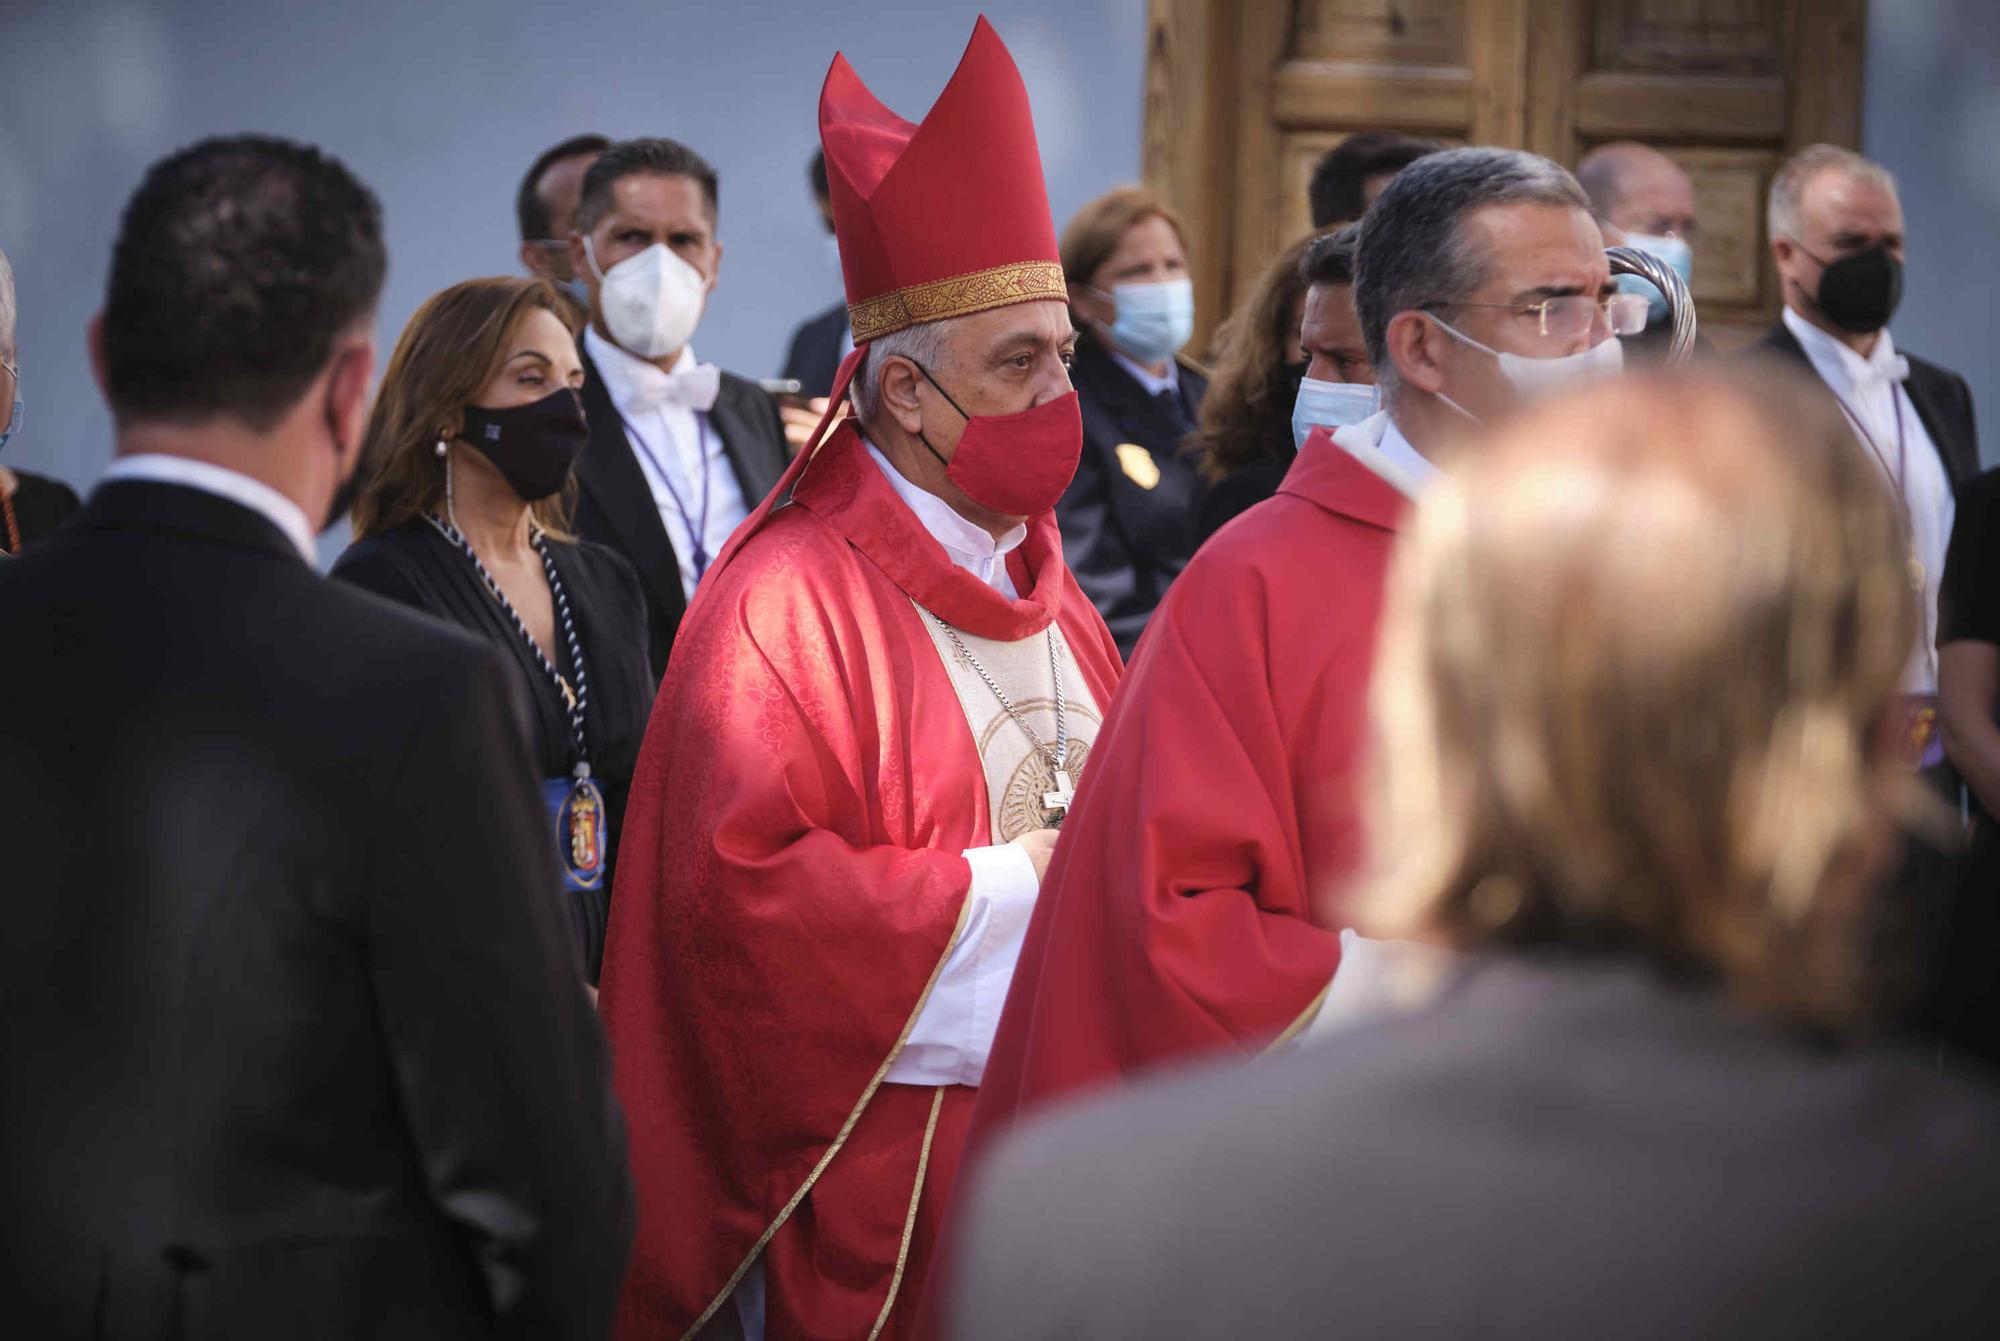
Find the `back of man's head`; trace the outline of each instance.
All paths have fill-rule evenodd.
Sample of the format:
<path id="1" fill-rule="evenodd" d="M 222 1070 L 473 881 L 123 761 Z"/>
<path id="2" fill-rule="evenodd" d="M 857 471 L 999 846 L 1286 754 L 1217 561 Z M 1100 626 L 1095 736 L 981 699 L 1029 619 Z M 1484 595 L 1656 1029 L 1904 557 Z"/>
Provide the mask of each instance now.
<path id="1" fill-rule="evenodd" d="M 1323 228 L 1360 218 L 1369 205 L 1368 186 L 1373 178 L 1390 178 L 1413 162 L 1442 148 L 1437 142 L 1393 132 L 1367 131 L 1349 135 L 1321 157 L 1309 181 L 1308 194 L 1313 227 Z"/>
<path id="2" fill-rule="evenodd" d="M 1362 219 L 1354 257 L 1354 303 L 1378 383 L 1391 395 L 1397 379 L 1387 349 L 1387 327 L 1397 313 L 1464 301 L 1487 281 L 1494 256 L 1462 229 L 1466 216 L 1483 207 L 1520 204 L 1567 206 L 1587 211 L 1588 200 L 1572 175 L 1550 159 L 1521 150 L 1479 147 L 1448 150 L 1425 157 L 1400 172 Z"/>
<path id="3" fill-rule="evenodd" d="M 261 432 L 293 406 L 329 362 L 341 337 L 373 317 L 387 268 L 379 205 L 372 193 L 340 163 L 310 146 L 266 136 L 246 135 L 205 140 L 154 164 L 125 209 L 114 251 L 101 328 L 102 373 L 106 395 L 120 424 L 151 421 L 190 424 L 223 415 Z"/>
<path id="4" fill-rule="evenodd" d="M 541 181 L 553 166 L 573 158 L 593 157 L 610 146 L 611 142 L 605 135 L 589 133 L 573 136 L 547 149 L 536 158 L 524 175 L 517 189 L 516 204 L 517 221 L 522 242 L 560 241 L 563 235 L 557 233 L 550 206 L 541 189 Z"/>

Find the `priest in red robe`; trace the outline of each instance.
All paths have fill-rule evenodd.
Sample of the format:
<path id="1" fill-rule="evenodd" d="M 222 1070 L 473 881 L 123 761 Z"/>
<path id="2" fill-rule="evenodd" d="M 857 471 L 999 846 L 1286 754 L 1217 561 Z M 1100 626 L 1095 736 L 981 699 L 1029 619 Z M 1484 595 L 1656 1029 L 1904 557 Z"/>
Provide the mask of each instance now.
<path id="1" fill-rule="evenodd" d="M 958 69 L 921 126 L 896 117 L 837 56 L 821 93 L 820 126 L 857 350 L 841 367 L 833 405 L 851 393 L 854 415 L 821 432 L 706 574 L 674 649 L 632 786 L 601 989 L 619 1093 L 629 1118 L 639 1228 L 616 1328 L 619 1336 L 865 1337 L 907 1335 L 1039 878 L 1121 670 L 1114 642 L 1064 564 L 1053 506 L 1077 465 L 1082 426 L 1065 367 L 1074 336 L 1025 88 L 999 37 L 982 18 Z"/>
<path id="2" fill-rule="evenodd" d="M 1454 438 L 1531 390 L 1621 366 L 1613 325 L 1633 315 L 1615 301 L 1601 237 L 1574 178 L 1548 159 L 1515 151 L 1474 148 L 1431 155 L 1399 173 L 1360 225 L 1353 304 L 1388 408 L 1358 423 L 1313 428 L 1277 494 L 1217 533 L 1192 559 L 1153 618 L 1097 746 L 1092 771 L 1044 884 L 980 1093 L 974 1140 L 981 1143 L 1024 1108 L 1174 1058 L 1217 1048 L 1261 1048 L 1303 1022 L 1329 986 L 1342 952 L 1343 886 L 1361 865 L 1366 695 L 1384 576 L 1400 518 Z M 1314 326 L 1324 293 L 1311 292 L 1304 336 L 1315 357 L 1307 377 L 1339 380 Z M 1301 396 L 1301 409 L 1342 398 Z"/>

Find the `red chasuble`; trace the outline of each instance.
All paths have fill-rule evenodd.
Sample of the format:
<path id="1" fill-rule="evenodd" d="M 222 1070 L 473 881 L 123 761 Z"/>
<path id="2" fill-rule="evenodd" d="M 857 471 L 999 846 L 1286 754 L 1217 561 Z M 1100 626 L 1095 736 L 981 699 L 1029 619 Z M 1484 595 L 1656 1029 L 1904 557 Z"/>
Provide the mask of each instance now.
<path id="1" fill-rule="evenodd" d="M 616 1328 L 619 1337 L 680 1337 L 720 1310 L 755 1256 L 764 1262 L 767 1336 L 826 1338 L 905 1334 L 970 1118 L 972 1089 L 882 1083 L 958 934 L 971 879 L 962 850 L 994 843 L 982 763 L 958 695 L 916 605 L 973 635 L 1007 642 L 1032 637 L 1057 622 L 1097 704 L 1109 704 L 1120 666 L 1110 635 L 1064 565 L 1053 513 L 1035 518 L 1008 568 L 1022 599 L 1011 601 L 951 563 L 843 426 L 789 477 L 791 503 L 754 514 L 707 576 L 679 635 L 631 787 L 601 992 L 638 1195 L 638 1232 Z"/>
<path id="2" fill-rule="evenodd" d="M 1309 440 L 1276 495 L 1218 533 L 1195 555 L 1151 620 L 1104 728 L 1039 897 L 981 1088 L 973 1140 L 981 1143 L 1024 1108 L 1171 1059 L 1225 1046 L 1260 1047 L 1291 1026 L 1326 987 L 1337 964 L 1342 882 L 1358 868 L 1364 834 L 1358 804 L 1368 685 L 1383 584 L 1403 497 L 1320 432 Z"/>

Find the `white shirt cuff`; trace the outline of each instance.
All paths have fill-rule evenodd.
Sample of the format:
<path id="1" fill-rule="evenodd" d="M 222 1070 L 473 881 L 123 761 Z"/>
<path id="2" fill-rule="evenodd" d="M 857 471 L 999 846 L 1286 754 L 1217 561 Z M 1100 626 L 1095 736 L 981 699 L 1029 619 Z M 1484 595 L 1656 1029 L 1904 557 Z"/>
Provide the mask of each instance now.
<path id="1" fill-rule="evenodd" d="M 885 1080 L 903 1085 L 979 1085 L 1038 892 L 1038 881 L 1030 855 L 1016 843 L 969 849 L 963 854 L 971 868 L 970 908 L 962 935 L 946 960 L 931 993 Z"/>

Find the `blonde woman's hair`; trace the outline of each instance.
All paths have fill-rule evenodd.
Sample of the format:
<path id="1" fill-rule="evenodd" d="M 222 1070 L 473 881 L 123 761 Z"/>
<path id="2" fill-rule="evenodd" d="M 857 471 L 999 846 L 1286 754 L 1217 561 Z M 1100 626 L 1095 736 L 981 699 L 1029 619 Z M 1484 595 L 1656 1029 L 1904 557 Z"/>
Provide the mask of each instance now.
<path id="1" fill-rule="evenodd" d="M 1661 966 L 1714 978 L 1744 1007 L 1817 1026 L 1853 1025 L 1864 1015 L 1862 932 L 1895 815 L 1915 791 L 1882 734 L 1917 627 L 1914 599 L 1891 499 L 1837 415 L 1778 370 L 1633 375 L 1538 409 L 1462 455 L 1418 508 L 1393 568 L 1371 704 L 1378 733 L 1377 877 L 1363 899 L 1365 929 L 1468 948 L 1500 944 L 1633 951 Z"/>

